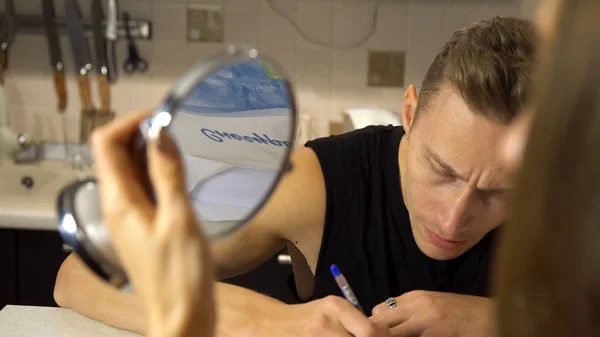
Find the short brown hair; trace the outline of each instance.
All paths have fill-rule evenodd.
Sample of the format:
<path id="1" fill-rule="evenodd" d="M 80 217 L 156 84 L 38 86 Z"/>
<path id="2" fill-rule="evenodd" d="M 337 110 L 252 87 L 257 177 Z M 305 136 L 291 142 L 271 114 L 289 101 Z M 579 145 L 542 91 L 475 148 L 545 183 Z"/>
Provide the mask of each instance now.
<path id="1" fill-rule="evenodd" d="M 528 88 L 536 53 L 533 23 L 527 20 L 515 18 L 495 16 L 488 20 L 482 20 L 454 33 L 451 39 L 444 46 L 431 65 L 422 84 L 420 95 L 419 111 L 425 109 L 430 100 L 438 93 L 443 85 L 449 83 L 459 92 L 469 107 L 476 112 L 504 123 L 509 122 L 522 107 L 527 97 Z"/>

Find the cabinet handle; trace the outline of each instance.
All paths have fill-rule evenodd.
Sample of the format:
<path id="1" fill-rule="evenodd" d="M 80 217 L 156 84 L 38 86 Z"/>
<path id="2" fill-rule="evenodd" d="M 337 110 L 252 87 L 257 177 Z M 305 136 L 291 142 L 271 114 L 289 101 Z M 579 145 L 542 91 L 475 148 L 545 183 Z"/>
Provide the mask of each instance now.
<path id="1" fill-rule="evenodd" d="M 278 255 L 278 262 L 281 264 L 287 265 L 291 265 L 292 264 L 291 257 L 290 255 L 285 254 L 282 254 Z"/>

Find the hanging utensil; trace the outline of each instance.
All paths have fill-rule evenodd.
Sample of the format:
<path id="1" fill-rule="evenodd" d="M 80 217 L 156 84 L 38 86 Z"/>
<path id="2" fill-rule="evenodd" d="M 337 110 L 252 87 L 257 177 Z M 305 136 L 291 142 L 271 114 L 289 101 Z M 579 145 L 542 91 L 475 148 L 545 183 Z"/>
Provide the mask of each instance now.
<path id="1" fill-rule="evenodd" d="M 42 0 L 44 21 L 50 57 L 50 61 L 53 71 L 54 83 L 58 101 L 58 112 L 62 114 L 66 111 L 67 99 L 65 81 L 64 66 L 62 60 L 62 56 L 55 23 L 55 15 L 54 0 Z"/>
<path id="2" fill-rule="evenodd" d="M 65 0 L 68 33 L 72 51 L 75 59 L 78 86 L 80 91 L 80 96 L 82 105 L 81 128 L 81 142 L 87 142 L 90 134 L 94 127 L 95 115 L 95 109 L 91 98 L 90 83 L 88 73 L 92 68 L 87 40 L 86 41 L 84 27 L 76 0 Z"/>
<path id="3" fill-rule="evenodd" d="M 98 80 L 98 84 L 100 95 L 100 106 L 95 124 L 95 126 L 100 126 L 112 120 L 114 116 L 110 109 L 110 87 L 108 75 L 109 74 L 106 48 L 107 43 L 102 24 L 104 18 L 102 6 L 99 0 L 92 0 L 92 18 L 93 34 L 95 43 L 96 61 L 96 65 Z"/>
<path id="4" fill-rule="evenodd" d="M 118 18 L 118 9 L 117 0 L 109 0 L 107 8 L 106 27 L 106 43 L 108 74 L 108 78 L 111 83 L 114 83 L 116 80 L 118 75 L 116 55 L 115 50 L 115 45 L 117 40 Z"/>
<path id="5" fill-rule="evenodd" d="M 124 71 L 129 74 L 136 72 L 145 72 L 148 68 L 148 62 L 143 58 L 139 54 L 134 40 L 130 32 L 129 19 L 129 15 L 126 11 L 123 15 L 124 19 L 125 29 L 128 46 L 128 56 L 124 64 Z"/>
<path id="6" fill-rule="evenodd" d="M 8 66 L 8 51 L 14 40 L 15 30 L 16 32 L 15 25 L 16 27 L 15 18 L 15 12 L 13 0 L 5 0 L 5 16 L 2 35 L 2 39 L 0 43 L 0 83 L 4 85 L 4 74 L 5 70 Z"/>

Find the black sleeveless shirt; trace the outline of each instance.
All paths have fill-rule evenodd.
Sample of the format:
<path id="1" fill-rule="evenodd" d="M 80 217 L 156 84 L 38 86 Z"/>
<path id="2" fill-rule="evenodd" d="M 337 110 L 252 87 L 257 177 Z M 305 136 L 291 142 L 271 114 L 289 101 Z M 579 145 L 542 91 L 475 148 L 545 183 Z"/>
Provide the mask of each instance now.
<path id="1" fill-rule="evenodd" d="M 369 316 L 372 308 L 389 297 L 395 297 L 413 290 L 428 290 L 482 296 L 488 295 L 488 275 L 495 233 L 491 232 L 466 253 L 452 260 L 442 261 L 432 259 L 423 254 L 416 244 L 410 226 L 409 215 L 402 198 L 398 156 L 399 145 L 404 132 L 402 127 L 384 126 L 372 126 L 341 135 L 318 139 L 306 143 L 317 155 L 324 177 L 326 188 L 326 214 L 323 237 L 314 279 L 313 300 L 332 295 L 342 296 L 329 269 L 331 264 L 337 264 L 366 312 Z"/>

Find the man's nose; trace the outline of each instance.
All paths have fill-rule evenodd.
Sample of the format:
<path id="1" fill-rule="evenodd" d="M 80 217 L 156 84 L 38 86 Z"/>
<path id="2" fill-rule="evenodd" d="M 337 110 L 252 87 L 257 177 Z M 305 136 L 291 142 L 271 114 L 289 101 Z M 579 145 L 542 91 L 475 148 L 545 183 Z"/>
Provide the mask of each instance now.
<path id="1" fill-rule="evenodd" d="M 466 185 L 456 189 L 454 193 L 451 193 L 450 198 L 446 204 L 448 207 L 443 213 L 443 217 L 440 222 L 441 230 L 446 239 L 461 239 L 454 236 L 464 231 L 464 227 L 472 220 L 473 216 L 471 209 L 471 203 L 474 193 L 474 189 Z"/>

